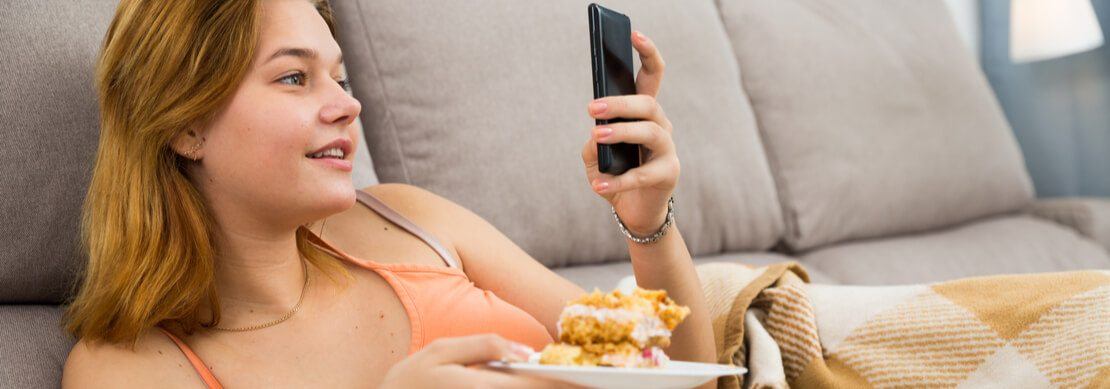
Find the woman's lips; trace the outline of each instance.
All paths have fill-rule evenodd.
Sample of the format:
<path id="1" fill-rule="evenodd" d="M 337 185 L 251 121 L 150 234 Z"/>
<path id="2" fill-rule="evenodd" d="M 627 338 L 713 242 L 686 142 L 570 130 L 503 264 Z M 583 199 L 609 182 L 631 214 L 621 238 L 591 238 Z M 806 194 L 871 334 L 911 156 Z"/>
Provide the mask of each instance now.
<path id="1" fill-rule="evenodd" d="M 323 158 L 307 158 L 316 163 L 318 163 L 324 166 L 334 168 L 342 171 L 349 172 L 353 171 L 353 166 L 350 160 L 336 158 L 327 157 Z"/>

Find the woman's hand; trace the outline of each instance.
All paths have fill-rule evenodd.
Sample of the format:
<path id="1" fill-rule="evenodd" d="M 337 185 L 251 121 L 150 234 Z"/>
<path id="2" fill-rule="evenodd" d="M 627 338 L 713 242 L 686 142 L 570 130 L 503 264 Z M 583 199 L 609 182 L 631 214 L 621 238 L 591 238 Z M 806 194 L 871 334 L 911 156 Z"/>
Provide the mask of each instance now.
<path id="1" fill-rule="evenodd" d="M 570 384 L 534 377 L 510 374 L 466 366 L 497 360 L 526 361 L 531 350 L 526 347 L 493 334 L 484 334 L 462 337 L 437 339 L 424 348 L 394 365 L 387 373 L 380 388 L 459 388 L 478 387 L 521 388 L 574 387 Z"/>
<path id="2" fill-rule="evenodd" d="M 608 201 L 629 230 L 639 236 L 651 235 L 662 225 L 666 218 L 668 200 L 676 187 L 680 171 L 680 167 L 671 135 L 673 127 L 656 100 L 664 72 L 664 63 L 653 42 L 636 30 L 632 35 L 632 43 L 641 58 L 642 66 L 636 78 L 637 95 L 613 96 L 593 100 L 587 109 L 594 119 L 638 119 L 639 121 L 613 123 L 594 127 L 582 153 L 588 180 L 595 192 Z M 621 142 L 640 145 L 644 150 L 645 157 L 642 165 L 616 176 L 599 172 L 597 158 L 597 143 L 608 144 Z"/>

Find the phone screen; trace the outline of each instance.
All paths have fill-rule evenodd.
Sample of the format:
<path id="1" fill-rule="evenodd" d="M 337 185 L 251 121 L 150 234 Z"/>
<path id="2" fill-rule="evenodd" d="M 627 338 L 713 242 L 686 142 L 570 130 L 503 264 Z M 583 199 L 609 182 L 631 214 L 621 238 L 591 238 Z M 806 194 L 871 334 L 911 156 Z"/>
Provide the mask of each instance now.
<path id="1" fill-rule="evenodd" d="M 590 28 L 593 74 L 594 98 L 622 95 L 636 95 L 636 88 L 634 74 L 633 49 L 631 45 L 631 22 L 627 16 L 596 4 L 589 4 L 588 9 Z M 609 174 L 617 175 L 640 165 L 640 145 L 627 143 L 605 144 L 598 143 L 598 157 L 599 171 Z M 608 120 L 599 119 L 595 121 L 599 125 L 633 120 L 616 118 Z"/>
<path id="2" fill-rule="evenodd" d="M 600 96 L 595 96 L 595 98 L 608 96 L 636 94 L 636 89 L 633 71 L 633 50 L 630 42 L 631 36 L 631 29 L 630 20 L 623 15 L 603 14 L 602 18 L 601 45 L 603 57 L 600 65 L 604 67 L 604 87 Z"/>

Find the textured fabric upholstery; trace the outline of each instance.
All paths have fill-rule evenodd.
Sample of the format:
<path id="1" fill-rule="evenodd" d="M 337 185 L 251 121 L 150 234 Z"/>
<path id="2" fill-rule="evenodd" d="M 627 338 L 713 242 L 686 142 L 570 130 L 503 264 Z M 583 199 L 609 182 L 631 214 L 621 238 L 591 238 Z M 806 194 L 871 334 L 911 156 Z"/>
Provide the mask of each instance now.
<path id="1" fill-rule="evenodd" d="M 1094 269 L 1110 269 L 1110 258 L 1105 250 L 1071 230 L 1032 216 L 1018 214 L 985 219 L 938 231 L 843 243 L 812 251 L 802 256 L 805 267 L 818 269 L 845 284 L 886 285 L 937 282 L 973 276 Z"/>
<path id="2" fill-rule="evenodd" d="M 943 1 L 897 0 L 810 0 L 776 1 L 735 0 L 720 2 L 722 19 L 729 34 L 772 166 L 787 223 L 786 241 L 793 249 L 802 250 L 840 241 L 936 229 L 991 215 L 1020 210 L 1032 200 L 1033 190 L 1014 136 L 981 70 L 960 39 Z"/>
<path id="3" fill-rule="evenodd" d="M 591 265 L 584 265 L 555 269 L 557 273 L 571 280 L 588 291 L 593 290 L 595 287 L 604 291 L 613 290 L 622 278 L 632 275 L 631 263 L 627 261 Z M 775 263 L 794 261 L 800 260 L 784 255 L 767 252 L 760 253 L 731 253 L 703 256 L 694 258 L 695 265 L 716 262 L 738 263 L 757 267 Z M 805 263 L 801 262 L 806 269 L 812 283 L 829 284 L 838 284 L 838 281 L 820 270 L 809 266 Z"/>
<path id="4" fill-rule="evenodd" d="M 1039 200 L 1030 206 L 1028 211 L 1033 215 L 1056 222 L 1074 229 L 1082 235 L 1099 243 L 1106 249 L 1110 251 L 1110 198 L 1053 198 Z"/>
<path id="5" fill-rule="evenodd" d="M 585 109 L 592 96 L 586 1 L 558 2 L 541 1 L 417 2 L 402 0 L 360 0 L 335 2 L 341 39 L 357 96 L 364 104 L 363 118 L 377 173 L 382 182 L 406 182 L 442 195 L 476 212 L 545 264 L 554 267 L 626 258 L 628 250 L 616 229 L 606 203 L 589 189 L 580 154 L 594 124 Z M 676 195 L 677 213 L 690 249 L 696 254 L 768 249 L 781 237 L 782 221 L 773 185 L 747 99 L 740 87 L 736 65 L 712 2 L 616 1 L 605 4 L 630 15 L 634 26 L 655 40 L 668 66 L 659 101 L 672 122 L 683 171 Z"/>
<path id="6" fill-rule="evenodd" d="M 63 367 L 67 356 L 75 341 L 61 330 L 62 307 L 54 305 L 0 305 L 0 388 L 59 388 Z"/>

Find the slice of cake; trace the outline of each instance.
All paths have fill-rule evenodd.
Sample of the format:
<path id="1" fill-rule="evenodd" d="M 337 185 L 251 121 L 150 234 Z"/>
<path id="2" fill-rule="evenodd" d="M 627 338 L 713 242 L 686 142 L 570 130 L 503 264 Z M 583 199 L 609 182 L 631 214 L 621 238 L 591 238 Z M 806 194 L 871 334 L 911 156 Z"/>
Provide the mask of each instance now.
<path id="1" fill-rule="evenodd" d="M 669 360 L 661 349 L 670 345 L 671 332 L 690 312 L 687 307 L 677 305 L 663 290 L 647 290 L 636 287 L 631 294 L 625 294 L 617 290 L 607 294 L 598 290 L 569 302 L 562 312 L 558 324 L 559 342 L 550 344 L 541 352 L 540 363 L 552 365 L 611 366 L 618 367 L 660 367 Z"/>

